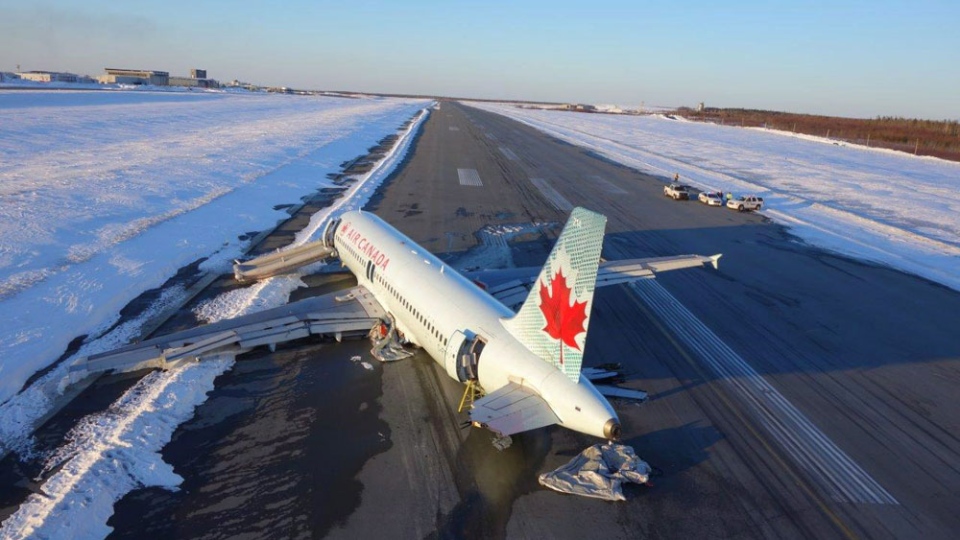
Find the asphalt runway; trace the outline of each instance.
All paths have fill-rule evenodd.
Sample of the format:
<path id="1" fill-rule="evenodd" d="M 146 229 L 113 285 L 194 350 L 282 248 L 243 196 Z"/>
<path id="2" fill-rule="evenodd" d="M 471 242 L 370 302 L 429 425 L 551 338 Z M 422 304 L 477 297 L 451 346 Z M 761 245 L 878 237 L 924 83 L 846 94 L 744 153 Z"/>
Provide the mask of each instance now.
<path id="1" fill-rule="evenodd" d="M 609 216 L 604 256 L 608 259 L 694 253 L 724 253 L 719 269 L 680 270 L 637 285 L 608 287 L 597 292 L 584 365 L 621 362 L 631 378 L 626 385 L 647 390 L 652 398 L 645 404 L 614 403 L 624 426 L 624 442 L 658 470 L 652 486 L 627 486 L 627 502 L 611 503 L 558 494 L 538 486 L 536 476 L 563 464 L 597 440 L 555 426 L 516 436 L 507 451 L 496 451 L 489 433 L 463 425 L 467 415 L 455 412 L 463 389 L 421 352 L 404 361 L 379 365 L 369 357 L 367 342 L 303 343 L 243 356 L 162 453 L 185 479 L 181 491 L 137 490 L 120 501 L 110 522 L 115 538 L 358 537 L 574 538 L 841 537 L 953 538 L 960 527 L 958 372 L 960 294 L 925 280 L 804 245 L 762 216 L 666 199 L 661 192 L 665 181 L 622 167 L 508 119 L 447 101 L 425 123 L 412 155 L 372 202 L 369 208 L 454 266 L 541 265 L 572 205 L 582 205 Z M 350 279 L 313 275 L 297 297 L 349 286 Z M 485 227 L 527 225 L 508 244 L 480 234 Z M 100 386 L 116 395 L 131 383 L 107 378 Z M 355 355 L 372 364 L 372 371 L 350 360 Z"/>
<path id="2" fill-rule="evenodd" d="M 609 259 L 691 253 L 724 253 L 719 272 L 706 269 L 669 273 L 642 287 L 613 287 L 599 291 L 586 354 L 587 363 L 623 362 L 635 386 L 648 390 L 653 398 L 642 406 L 618 404 L 628 444 L 663 473 L 652 488 L 631 488 L 627 503 L 611 504 L 562 496 L 531 486 L 526 475 L 558 466 L 594 441 L 558 428 L 519 437 L 522 456 L 502 456 L 506 470 L 469 464 L 458 452 L 448 467 L 468 478 L 457 483 L 460 499 L 452 512 L 445 512 L 449 501 L 422 493 L 425 513 L 440 515 L 440 531 L 533 537 L 719 537 L 952 537 L 960 524 L 952 509 L 958 507 L 958 402 L 952 392 L 958 380 L 960 294 L 914 276 L 839 256 L 802 244 L 760 214 L 746 214 L 662 197 L 663 179 L 643 175 L 546 136 L 507 118 L 446 102 L 426 126 L 414 157 L 384 191 L 375 212 L 434 251 L 448 254 L 455 265 L 459 249 L 477 246 L 474 234 L 483 224 L 564 221 L 570 205 L 582 205 L 605 213 L 609 220 L 604 256 Z M 511 246 L 517 265 L 538 264 L 549 250 L 551 232 Z M 446 407 L 452 406 L 459 388 L 433 368 L 431 382 L 447 394 Z M 682 304 L 683 318 L 651 304 L 665 294 Z M 431 421 L 432 439 L 450 439 L 455 422 L 444 428 Z M 476 170 L 483 186 L 462 184 L 459 169 Z M 479 463 L 498 462 L 495 452 L 479 447 Z M 390 409 L 391 395 L 384 391 L 384 409 Z M 463 243 L 443 244 L 450 235 Z M 413 502 L 403 514 L 416 515 Z"/>

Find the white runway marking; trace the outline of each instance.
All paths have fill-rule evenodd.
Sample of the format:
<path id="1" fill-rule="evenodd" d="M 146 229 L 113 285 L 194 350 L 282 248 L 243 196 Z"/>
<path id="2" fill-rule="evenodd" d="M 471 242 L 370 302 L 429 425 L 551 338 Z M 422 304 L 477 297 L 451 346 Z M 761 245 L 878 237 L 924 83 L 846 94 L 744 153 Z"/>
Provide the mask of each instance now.
<path id="1" fill-rule="evenodd" d="M 501 146 L 499 148 L 500 152 L 504 154 L 507 158 L 514 161 L 518 160 L 518 156 L 511 150 L 508 148 Z"/>
<path id="2" fill-rule="evenodd" d="M 449 126 L 449 130 L 452 131 L 459 131 L 459 127 L 455 126 Z"/>
<path id="3" fill-rule="evenodd" d="M 564 212 L 572 211 L 573 205 L 552 187 L 546 180 L 539 178 L 531 178 L 531 181 L 557 210 Z"/>
<path id="4" fill-rule="evenodd" d="M 475 169 L 458 169 L 459 182 L 461 185 L 468 186 L 482 187 L 483 185 L 478 173 Z"/>
<path id="5" fill-rule="evenodd" d="M 725 383 L 734 389 L 735 393 L 751 411 L 758 422 L 798 465 L 837 502 L 885 504 L 899 504 L 897 500 L 847 455 L 781 394 L 767 382 L 745 361 L 654 280 L 641 280 L 632 284 L 634 290 L 667 326 L 706 363 L 709 368 Z"/>
<path id="6" fill-rule="evenodd" d="M 626 194 L 627 191 L 614 184 L 607 180 L 601 177 L 593 174 L 590 178 L 591 180 L 605 191 L 612 194 Z"/>
<path id="7" fill-rule="evenodd" d="M 496 141 L 497 139 L 498 138 L 494 135 L 490 133 L 485 133 L 486 137 L 493 141 Z"/>

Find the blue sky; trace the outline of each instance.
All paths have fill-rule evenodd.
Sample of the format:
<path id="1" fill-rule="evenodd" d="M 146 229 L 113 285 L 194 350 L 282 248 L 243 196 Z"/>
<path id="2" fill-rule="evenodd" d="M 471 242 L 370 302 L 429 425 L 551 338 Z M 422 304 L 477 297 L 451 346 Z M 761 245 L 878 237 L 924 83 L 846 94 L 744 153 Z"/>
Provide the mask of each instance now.
<path id="1" fill-rule="evenodd" d="M 339 0 L 335 2 L 296 0 L 280 2 L 233 0 L 84 1 L 0 0 L 0 71 L 50 69 L 99 75 L 106 66 L 165 70 L 186 75 L 191 67 L 206 68 L 211 78 L 304 88 L 635 105 L 692 106 L 701 101 L 711 106 L 757 108 L 862 117 L 885 115 L 960 120 L 960 4 L 957 0 L 776 2 L 746 0 L 721 2 L 683 1 L 528 1 L 504 2 Z"/>

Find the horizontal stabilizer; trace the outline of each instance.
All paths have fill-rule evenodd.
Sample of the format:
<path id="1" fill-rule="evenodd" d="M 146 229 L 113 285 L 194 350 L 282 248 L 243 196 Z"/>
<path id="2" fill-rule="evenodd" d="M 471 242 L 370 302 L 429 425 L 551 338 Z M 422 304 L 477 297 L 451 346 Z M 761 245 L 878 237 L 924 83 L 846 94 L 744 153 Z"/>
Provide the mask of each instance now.
<path id="1" fill-rule="evenodd" d="M 611 397 L 641 401 L 646 401 L 649 395 L 644 391 L 606 385 L 595 385 L 595 388 L 603 395 L 607 397 Z"/>
<path id="2" fill-rule="evenodd" d="M 719 258 L 723 255 L 721 254 L 711 256 L 695 255 L 686 255 L 632 259 L 605 262 L 601 264 L 597 278 L 597 287 L 631 282 L 638 279 L 654 277 L 656 273 L 702 266 L 708 264 L 717 270 Z"/>
<path id="3" fill-rule="evenodd" d="M 596 287 L 600 287 L 625 283 L 647 278 L 654 278 L 657 273 L 668 271 L 709 265 L 716 269 L 722 253 L 710 256 L 698 255 L 686 255 L 632 259 L 601 262 L 597 273 Z M 526 300 L 535 281 L 539 268 L 526 267 L 503 270 L 488 270 L 466 274 L 471 278 L 481 282 L 486 286 L 489 294 L 511 309 L 516 309 Z"/>
<path id="4" fill-rule="evenodd" d="M 592 382 L 622 378 L 621 372 L 610 370 L 592 367 L 587 368 L 582 368 L 581 374 Z"/>
<path id="5" fill-rule="evenodd" d="M 478 423 L 502 436 L 506 436 L 559 423 L 559 419 L 544 399 L 533 391 L 516 383 L 512 382 L 474 402 L 473 407 L 469 413 L 471 421 Z"/>

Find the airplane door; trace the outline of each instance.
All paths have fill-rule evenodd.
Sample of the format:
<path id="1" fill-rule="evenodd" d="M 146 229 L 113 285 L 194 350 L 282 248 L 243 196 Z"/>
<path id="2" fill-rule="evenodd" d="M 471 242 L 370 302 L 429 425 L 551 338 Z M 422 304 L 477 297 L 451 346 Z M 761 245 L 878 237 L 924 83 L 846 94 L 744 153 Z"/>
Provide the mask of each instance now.
<path id="1" fill-rule="evenodd" d="M 449 376 L 454 379 L 463 382 L 458 374 L 458 358 L 461 350 L 467 345 L 468 341 L 467 336 L 462 332 L 457 329 L 451 336 L 444 354 L 444 367 Z"/>

